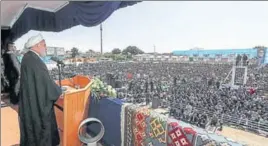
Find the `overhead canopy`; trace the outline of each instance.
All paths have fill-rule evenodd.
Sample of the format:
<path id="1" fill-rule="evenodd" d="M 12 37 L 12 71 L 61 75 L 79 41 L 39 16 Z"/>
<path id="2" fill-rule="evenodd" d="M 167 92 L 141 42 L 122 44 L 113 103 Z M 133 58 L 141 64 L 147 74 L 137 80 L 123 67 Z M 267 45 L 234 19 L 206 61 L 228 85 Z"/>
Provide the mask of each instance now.
<path id="1" fill-rule="evenodd" d="M 130 1 L 79 1 L 43 1 L 1 1 L 1 30 L 6 29 L 10 30 L 13 41 L 20 37 L 26 33 L 31 30 L 59 32 L 66 29 L 70 28 L 74 26 L 81 25 L 88 27 L 90 27 L 98 25 L 107 19 L 115 10 L 128 6 L 136 4 L 138 2 Z"/>

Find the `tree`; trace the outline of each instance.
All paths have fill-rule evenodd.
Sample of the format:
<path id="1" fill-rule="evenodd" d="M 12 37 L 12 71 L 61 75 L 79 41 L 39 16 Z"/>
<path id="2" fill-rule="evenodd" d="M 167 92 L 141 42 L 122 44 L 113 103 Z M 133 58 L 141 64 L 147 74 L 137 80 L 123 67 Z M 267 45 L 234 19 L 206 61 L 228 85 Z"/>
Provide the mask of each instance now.
<path id="1" fill-rule="evenodd" d="M 89 53 L 95 53 L 95 51 L 91 49 L 90 49 L 86 52 Z"/>
<path id="2" fill-rule="evenodd" d="M 135 46 L 129 46 L 123 50 L 122 53 L 122 54 L 126 55 L 131 54 L 132 55 L 143 54 L 144 52 L 142 50 Z"/>
<path id="3" fill-rule="evenodd" d="M 107 58 L 112 58 L 113 56 L 113 54 L 109 52 L 106 52 L 102 55 Z"/>
<path id="4" fill-rule="evenodd" d="M 120 54 L 114 54 L 114 56 L 113 60 L 117 61 L 121 61 L 125 60 L 125 56 Z"/>
<path id="5" fill-rule="evenodd" d="M 91 57 L 95 56 L 96 52 L 94 50 L 90 49 L 86 52 L 87 57 Z"/>
<path id="6" fill-rule="evenodd" d="M 71 53 L 72 58 L 75 58 L 78 54 L 79 56 L 79 52 L 78 48 L 74 47 L 71 49 L 72 55 Z"/>
<path id="7" fill-rule="evenodd" d="M 121 54 L 121 50 L 119 48 L 115 48 L 112 50 L 112 54 Z"/>

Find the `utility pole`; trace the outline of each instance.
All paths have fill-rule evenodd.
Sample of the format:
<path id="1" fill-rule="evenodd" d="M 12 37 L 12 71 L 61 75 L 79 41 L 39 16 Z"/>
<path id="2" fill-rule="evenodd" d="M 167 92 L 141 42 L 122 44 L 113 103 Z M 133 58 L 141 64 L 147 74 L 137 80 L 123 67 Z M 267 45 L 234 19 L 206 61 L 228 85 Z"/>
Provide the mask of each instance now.
<path id="1" fill-rule="evenodd" d="M 156 58 L 156 48 L 154 44 L 154 58 Z"/>
<path id="2" fill-rule="evenodd" d="M 100 37 L 101 43 L 100 41 L 101 45 L 100 43 L 101 47 L 101 56 L 103 53 L 103 42 L 102 33 L 103 29 L 102 28 L 102 24 L 100 24 Z"/>

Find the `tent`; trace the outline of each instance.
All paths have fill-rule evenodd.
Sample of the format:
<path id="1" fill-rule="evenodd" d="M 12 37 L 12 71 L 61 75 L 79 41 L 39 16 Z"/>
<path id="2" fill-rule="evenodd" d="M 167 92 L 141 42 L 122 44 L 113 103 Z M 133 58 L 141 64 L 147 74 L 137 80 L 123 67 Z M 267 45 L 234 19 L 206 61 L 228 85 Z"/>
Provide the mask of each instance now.
<path id="1" fill-rule="evenodd" d="M 136 4 L 139 2 L 131 1 L 1 1 L 1 27 L 2 39 L 3 41 L 7 39 L 11 41 L 14 41 L 31 30 L 44 31 L 59 32 L 72 27 L 79 25 L 90 27 L 98 25 L 104 21 L 115 11 L 122 8 Z"/>

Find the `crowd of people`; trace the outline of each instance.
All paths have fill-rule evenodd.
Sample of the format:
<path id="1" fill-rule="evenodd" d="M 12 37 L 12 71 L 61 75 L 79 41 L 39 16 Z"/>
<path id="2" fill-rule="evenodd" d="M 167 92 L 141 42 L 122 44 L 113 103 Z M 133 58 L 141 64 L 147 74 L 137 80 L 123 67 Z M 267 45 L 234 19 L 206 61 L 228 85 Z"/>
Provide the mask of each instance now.
<path id="1" fill-rule="evenodd" d="M 205 127 L 206 124 L 213 119 L 217 119 L 218 123 L 222 123 L 245 127 L 253 129 L 252 131 L 261 129 L 268 132 L 268 100 L 265 91 L 268 91 L 268 70 L 267 66 L 260 69 L 255 65 L 248 65 L 248 80 L 247 85 L 241 86 L 237 89 L 225 88 L 222 85 L 225 78 L 232 68 L 232 64 L 215 64 L 193 63 L 165 63 L 123 62 L 119 63 L 113 62 L 99 62 L 97 63 L 74 65 L 66 65 L 63 70 L 62 74 L 64 78 L 79 74 L 91 76 L 97 76 L 105 81 L 108 73 L 112 74 L 116 80 L 121 82 L 122 86 L 125 90 L 121 90 L 117 94 L 119 98 L 136 98 L 137 102 L 145 101 L 146 99 L 156 97 L 162 100 L 163 105 L 170 107 L 170 115 L 175 117 L 181 120 L 186 121 L 201 127 Z M 57 69 L 53 69 L 50 73 L 54 79 L 58 79 L 58 73 Z M 254 92 L 250 92 L 252 88 Z M 245 87 L 252 87 L 250 89 Z"/>
<path id="2" fill-rule="evenodd" d="M 230 77 L 226 79 L 233 65 L 231 64 L 209 63 L 184 63 L 156 62 L 108 62 L 86 63 L 75 65 L 76 64 L 65 65 L 61 73 L 62 78 L 69 78 L 77 74 L 97 77 L 111 85 L 111 80 L 108 79 L 108 74 L 117 83 L 112 85 L 118 89 L 117 98 L 126 98 L 127 101 L 136 102 L 148 102 L 155 98 L 160 99 L 161 106 L 170 108 L 170 115 L 180 120 L 188 122 L 201 127 L 205 128 L 206 124 L 216 119 L 216 123 L 233 125 L 242 127 L 252 131 L 261 130 L 268 132 L 268 100 L 267 96 L 268 86 L 268 66 L 260 68 L 256 65 L 249 64 L 244 61 L 243 65 L 248 66 L 247 84 L 239 87 L 238 89 L 232 89 L 228 87 L 224 87 L 223 84 L 230 81 Z M 16 63 L 8 63 L 12 65 L 5 66 L 5 71 L 13 70 L 18 71 L 11 74 L 1 72 L 1 81 L 10 84 L 8 90 L 11 94 L 11 103 L 17 103 L 18 86 L 19 72 L 19 67 L 11 53 L 13 47 L 10 43 L 10 49 L 3 53 L 3 58 L 6 62 L 10 60 Z M 58 69 L 52 69 L 49 73 L 54 80 L 58 80 Z M 5 76 L 8 78 L 3 78 Z M 13 67 L 12 69 L 8 68 Z"/>

